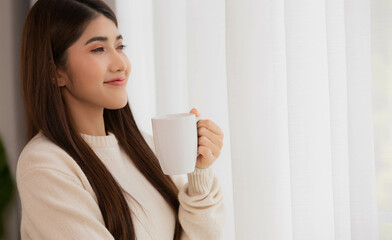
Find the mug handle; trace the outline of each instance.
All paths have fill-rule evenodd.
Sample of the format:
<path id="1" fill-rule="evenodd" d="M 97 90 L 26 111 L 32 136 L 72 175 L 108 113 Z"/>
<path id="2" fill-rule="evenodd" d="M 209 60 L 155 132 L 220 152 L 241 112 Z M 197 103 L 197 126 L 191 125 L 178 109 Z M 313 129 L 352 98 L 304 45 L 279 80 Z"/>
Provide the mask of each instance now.
<path id="1" fill-rule="evenodd" d="M 196 117 L 195 115 L 196 123 L 197 124 L 200 119 L 201 121 L 201 117 Z M 197 157 L 201 154 L 197 153 Z"/>

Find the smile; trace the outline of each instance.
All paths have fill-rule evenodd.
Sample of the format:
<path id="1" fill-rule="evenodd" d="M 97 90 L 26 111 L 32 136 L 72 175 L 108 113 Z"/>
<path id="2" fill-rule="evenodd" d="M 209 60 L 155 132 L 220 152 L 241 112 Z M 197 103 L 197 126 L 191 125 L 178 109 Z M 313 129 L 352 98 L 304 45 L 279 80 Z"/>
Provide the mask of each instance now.
<path id="1" fill-rule="evenodd" d="M 119 79 L 115 80 L 106 82 L 103 83 L 106 84 L 117 86 L 120 86 L 125 85 L 126 81 L 125 79 Z"/>

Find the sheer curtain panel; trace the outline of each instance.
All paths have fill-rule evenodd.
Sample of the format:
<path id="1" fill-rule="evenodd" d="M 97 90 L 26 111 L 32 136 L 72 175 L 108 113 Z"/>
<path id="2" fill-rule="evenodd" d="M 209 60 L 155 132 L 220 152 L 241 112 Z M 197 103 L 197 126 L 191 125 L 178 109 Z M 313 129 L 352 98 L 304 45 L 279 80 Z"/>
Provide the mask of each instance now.
<path id="1" fill-rule="evenodd" d="M 229 112 L 232 155 L 235 222 L 237 239 L 292 239 L 299 240 L 328 239 L 345 240 L 352 239 L 369 240 L 378 239 L 377 215 L 371 106 L 370 67 L 370 1 L 340 1 L 336 0 L 260 1 L 226 0 L 226 45 Z"/>

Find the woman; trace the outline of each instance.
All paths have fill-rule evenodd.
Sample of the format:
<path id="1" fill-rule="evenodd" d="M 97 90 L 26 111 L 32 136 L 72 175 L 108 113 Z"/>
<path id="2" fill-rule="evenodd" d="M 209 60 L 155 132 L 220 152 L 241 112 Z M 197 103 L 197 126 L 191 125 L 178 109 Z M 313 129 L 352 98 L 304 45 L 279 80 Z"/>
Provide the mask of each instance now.
<path id="1" fill-rule="evenodd" d="M 125 87 L 131 70 L 130 64 L 123 50 L 122 36 L 118 32 L 116 17 L 109 7 L 100 0 L 39 0 L 28 13 L 23 32 L 21 50 L 21 66 L 22 88 L 26 112 L 29 142 L 22 151 L 17 165 L 17 181 L 22 207 L 21 235 L 23 240 L 30 239 L 122 239 L 201 239 L 221 239 L 224 214 L 221 189 L 210 166 L 219 155 L 222 147 L 223 133 L 217 125 L 209 120 L 198 121 L 199 146 L 196 170 L 188 175 L 188 183 L 175 182 L 174 178 L 164 175 L 160 168 L 153 150 L 152 137 L 139 131 L 129 106 Z M 199 115 L 195 108 L 190 112 Z"/>

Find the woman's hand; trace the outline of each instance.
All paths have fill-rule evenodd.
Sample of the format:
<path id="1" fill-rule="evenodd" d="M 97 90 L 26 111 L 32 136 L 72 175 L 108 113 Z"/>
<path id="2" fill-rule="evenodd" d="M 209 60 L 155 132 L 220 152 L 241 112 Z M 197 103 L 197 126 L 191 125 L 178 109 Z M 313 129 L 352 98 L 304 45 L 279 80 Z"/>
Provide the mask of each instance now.
<path id="1" fill-rule="evenodd" d="M 212 165 L 219 156 L 221 152 L 223 145 L 223 139 L 224 135 L 221 129 L 211 120 L 206 119 L 204 120 L 199 120 L 197 125 L 198 139 L 198 155 L 196 165 L 197 168 L 203 169 L 207 168 Z M 194 114 L 198 117 L 200 116 L 199 112 L 193 107 L 190 112 Z"/>

